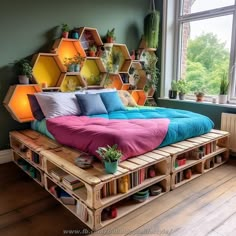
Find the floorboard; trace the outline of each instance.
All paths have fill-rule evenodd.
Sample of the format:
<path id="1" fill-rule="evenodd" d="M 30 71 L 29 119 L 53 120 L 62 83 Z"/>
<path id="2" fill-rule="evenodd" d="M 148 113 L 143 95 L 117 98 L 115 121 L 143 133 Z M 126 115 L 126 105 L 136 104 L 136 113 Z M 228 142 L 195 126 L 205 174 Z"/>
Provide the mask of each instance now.
<path id="1" fill-rule="evenodd" d="M 93 233 L 93 236 L 98 235 L 140 235 L 147 235 L 196 236 L 236 236 L 236 230 L 236 160 L 231 160 L 228 163 L 168 193 L 111 224 L 97 232 Z M 46 191 L 41 186 L 36 183 L 13 163 L 1 164 L 0 167 L 0 235 L 7 236 L 16 236 L 20 235 L 29 236 L 49 236 L 69 235 L 67 230 L 74 230 L 73 235 L 88 235 L 89 229 L 71 213 L 61 205 Z"/>

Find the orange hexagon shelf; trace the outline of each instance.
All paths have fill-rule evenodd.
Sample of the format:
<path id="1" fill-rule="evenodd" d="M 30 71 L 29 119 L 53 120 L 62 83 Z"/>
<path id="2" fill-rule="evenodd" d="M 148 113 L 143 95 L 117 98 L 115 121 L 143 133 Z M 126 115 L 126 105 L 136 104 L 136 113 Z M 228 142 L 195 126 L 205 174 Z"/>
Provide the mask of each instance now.
<path id="1" fill-rule="evenodd" d="M 69 92 L 74 91 L 79 87 L 86 87 L 86 81 L 83 80 L 80 75 L 72 75 L 66 74 L 60 86 L 60 90 L 63 92 Z"/>
<path id="2" fill-rule="evenodd" d="M 130 92 L 132 96 L 135 100 L 137 104 L 143 106 L 145 103 L 147 98 L 145 92 L 142 90 L 132 90 L 128 91 Z"/>
<path id="3" fill-rule="evenodd" d="M 102 62 L 100 58 L 93 59 L 88 57 L 83 66 L 80 75 L 81 73 L 82 78 L 86 80 L 87 82 L 87 86 L 98 85 L 100 85 L 106 72 L 106 71 Z"/>
<path id="4" fill-rule="evenodd" d="M 61 62 L 61 64 L 64 64 L 65 57 L 66 58 L 72 58 L 78 55 L 79 55 L 85 58 L 86 56 L 86 54 L 79 40 L 75 39 L 61 38 L 55 41 L 52 48 L 52 51 L 58 55 L 59 59 Z M 67 70 L 67 68 L 63 65 L 64 71 L 65 73 Z"/>
<path id="5" fill-rule="evenodd" d="M 27 94 L 33 94 L 39 92 L 41 92 L 41 87 L 38 85 L 13 85 L 15 86 L 10 86 L 3 103 L 6 108 L 9 112 L 13 118 L 15 120 L 19 122 L 28 122 L 34 120 L 34 118 L 32 114 L 28 99 Z"/>
<path id="6" fill-rule="evenodd" d="M 56 54 L 46 53 L 40 53 L 35 55 L 34 56 L 32 61 L 33 63 L 33 75 L 34 79 L 37 84 L 47 84 L 47 87 L 53 87 L 58 86 L 58 83 L 64 75 L 60 72 L 64 70 L 63 66 L 59 60 L 57 55 Z"/>

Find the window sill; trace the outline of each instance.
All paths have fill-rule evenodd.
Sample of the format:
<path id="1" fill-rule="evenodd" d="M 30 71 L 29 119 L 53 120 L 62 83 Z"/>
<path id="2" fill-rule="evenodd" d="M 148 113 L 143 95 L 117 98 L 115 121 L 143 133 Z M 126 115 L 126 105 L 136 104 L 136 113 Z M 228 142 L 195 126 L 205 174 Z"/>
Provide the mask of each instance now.
<path id="1" fill-rule="evenodd" d="M 199 105 L 214 106 L 223 107 L 232 108 L 236 108 L 236 104 L 223 104 L 208 102 L 207 101 L 197 102 L 194 100 L 185 99 L 185 100 L 174 99 L 164 98 L 158 98 L 158 100 L 169 101 L 177 102 L 182 103 L 186 103 Z"/>

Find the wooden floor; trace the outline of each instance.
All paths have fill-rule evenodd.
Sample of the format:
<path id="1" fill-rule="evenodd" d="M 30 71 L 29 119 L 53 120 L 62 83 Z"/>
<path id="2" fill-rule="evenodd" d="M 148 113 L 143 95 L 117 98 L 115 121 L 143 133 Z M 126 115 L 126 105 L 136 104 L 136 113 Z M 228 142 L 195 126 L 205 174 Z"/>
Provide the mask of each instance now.
<path id="1" fill-rule="evenodd" d="M 151 235 L 191 236 L 202 236 L 206 235 L 215 236 L 236 236 L 236 160 L 234 159 L 228 163 L 170 192 L 124 217 L 92 235 Z M 0 236 L 46 236 L 69 235 L 89 235 L 89 229 L 60 204 L 55 199 L 14 164 L 12 163 L 0 165 Z"/>

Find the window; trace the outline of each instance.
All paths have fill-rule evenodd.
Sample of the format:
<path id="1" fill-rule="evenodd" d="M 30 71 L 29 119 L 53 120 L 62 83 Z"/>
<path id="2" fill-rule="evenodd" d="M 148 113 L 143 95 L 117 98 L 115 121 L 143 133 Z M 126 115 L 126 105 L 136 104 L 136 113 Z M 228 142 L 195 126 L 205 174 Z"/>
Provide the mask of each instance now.
<path id="1" fill-rule="evenodd" d="M 178 39 L 176 43 L 177 51 L 176 63 L 177 67 L 176 74 L 177 79 L 181 78 L 185 79 L 189 82 L 190 92 L 189 90 L 190 95 L 199 90 L 204 90 L 207 95 L 218 95 L 220 87 L 220 80 L 224 72 L 228 73 L 231 82 L 230 87 L 231 88 L 230 101 L 236 103 L 236 86 L 235 65 L 236 43 L 235 37 L 236 35 L 236 5 L 235 0 L 182 0 L 178 0 L 178 4 L 179 14 L 177 14 L 177 31 Z"/>

